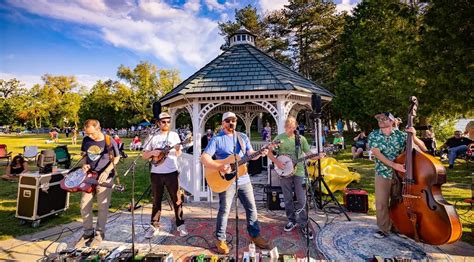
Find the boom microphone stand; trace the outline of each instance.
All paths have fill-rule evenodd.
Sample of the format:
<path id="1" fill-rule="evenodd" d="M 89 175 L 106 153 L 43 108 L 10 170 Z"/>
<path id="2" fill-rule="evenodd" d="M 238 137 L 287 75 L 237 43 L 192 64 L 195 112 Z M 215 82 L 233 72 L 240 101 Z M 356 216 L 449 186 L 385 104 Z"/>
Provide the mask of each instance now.
<path id="1" fill-rule="evenodd" d="M 138 159 L 142 156 L 141 152 L 139 152 L 132 163 L 129 167 L 125 172 L 123 176 L 125 177 L 131 170 L 132 178 L 132 185 L 131 200 L 130 209 L 132 217 L 132 221 L 131 225 L 132 229 L 132 246 L 131 250 L 133 261 L 136 253 L 135 248 L 135 218 L 134 214 L 135 206 L 135 196 L 134 198 L 135 192 L 135 172 L 136 166 Z M 150 133 L 144 146 L 144 148 L 148 146 L 148 145 L 151 141 L 153 136 L 157 131 L 156 129 L 152 129 L 151 133 Z"/>
<path id="2" fill-rule="evenodd" d="M 303 163 L 305 176 L 305 208 L 307 218 L 306 219 L 306 256 L 309 262 L 310 253 L 309 244 L 310 246 L 309 231 L 309 201 L 307 200 L 309 189 L 309 183 L 307 182 L 306 181 L 309 181 L 308 174 L 306 167 L 306 159 L 303 159 Z M 295 141 L 295 146 L 296 156 L 297 158 L 302 155 L 301 142 L 300 136 L 298 131 L 294 129 Z M 295 184 L 295 188 L 300 185 Z"/>
<path id="3" fill-rule="evenodd" d="M 237 141 L 236 143 L 237 137 L 237 133 L 233 124 L 229 123 L 230 128 L 234 129 L 233 130 L 233 148 L 234 158 L 235 174 L 236 178 L 235 183 L 235 209 L 236 229 L 236 236 L 235 257 L 237 262 L 239 260 L 238 257 L 239 237 L 239 229 L 238 225 L 239 221 L 238 208 L 238 183 L 239 179 L 238 170 L 238 161 L 236 153 L 236 147 Z M 245 150 L 243 149 L 241 148 L 241 150 Z"/>
<path id="4" fill-rule="evenodd" d="M 342 207 L 325 181 L 324 176 L 321 171 L 321 159 L 317 159 L 318 163 L 317 165 L 318 171 L 318 176 L 315 174 L 313 174 L 316 178 L 313 184 L 317 183 L 317 207 L 323 210 L 324 206 L 330 202 L 328 201 L 323 204 L 322 197 L 322 187 L 324 187 L 333 201 L 335 202 L 339 209 L 346 217 L 348 221 L 351 221 L 350 217 L 347 214 Z M 315 132 L 315 136 L 316 146 L 318 153 L 323 152 L 323 150 L 320 139 L 321 135 L 320 130 L 321 132 L 320 108 L 318 112 L 314 112 L 310 115 L 314 120 Z M 316 169 L 314 169 L 314 173 L 316 173 Z"/>

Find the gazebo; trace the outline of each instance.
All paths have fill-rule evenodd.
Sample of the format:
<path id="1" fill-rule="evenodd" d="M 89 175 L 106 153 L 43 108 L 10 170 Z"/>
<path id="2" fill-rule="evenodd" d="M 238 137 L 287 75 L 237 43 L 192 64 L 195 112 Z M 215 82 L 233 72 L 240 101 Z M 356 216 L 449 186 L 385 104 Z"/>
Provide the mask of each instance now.
<path id="1" fill-rule="evenodd" d="M 192 127 L 194 142 L 193 149 L 194 155 L 184 154 L 180 159 L 181 183 L 184 188 L 193 195 L 195 201 L 207 200 L 209 195 L 202 173 L 202 169 L 200 161 L 201 143 L 201 137 L 204 132 L 205 123 L 214 115 L 229 111 L 234 112 L 244 123 L 246 132 L 250 137 L 250 127 L 253 120 L 264 112 L 269 113 L 275 120 L 279 134 L 284 131 L 284 121 L 289 116 L 296 117 L 299 111 L 311 108 L 311 95 L 318 94 L 323 102 L 329 102 L 333 96 L 329 91 L 309 80 L 255 47 L 255 35 L 242 26 L 238 31 L 230 36 L 228 40 L 229 46 L 225 51 L 176 87 L 160 99 L 161 105 L 168 108 L 173 128 L 176 122 L 176 116 L 186 109 L 192 120 Z"/>

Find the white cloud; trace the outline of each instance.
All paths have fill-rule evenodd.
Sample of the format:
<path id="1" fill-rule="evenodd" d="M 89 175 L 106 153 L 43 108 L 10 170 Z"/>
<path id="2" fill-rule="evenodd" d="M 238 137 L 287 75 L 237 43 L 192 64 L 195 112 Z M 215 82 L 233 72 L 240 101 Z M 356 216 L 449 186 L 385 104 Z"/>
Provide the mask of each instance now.
<path id="1" fill-rule="evenodd" d="M 239 5 L 237 1 L 235 2 L 226 1 L 225 3 L 221 4 L 216 1 L 218 0 L 204 0 L 205 3 L 209 10 L 213 11 L 214 10 L 222 11 L 226 9 L 238 7 Z"/>
<path id="2" fill-rule="evenodd" d="M 199 17 L 194 11 L 199 9 L 199 1 L 189 0 L 184 8 L 174 8 L 162 1 L 156 0 L 139 0 L 134 3 L 129 1 L 87 0 L 64 1 L 54 0 L 9 0 L 10 4 L 34 14 L 83 25 L 87 28 L 93 28 L 107 42 L 115 46 L 153 55 L 170 66 L 176 67 L 183 62 L 196 68 L 201 67 L 220 53 L 219 46 L 223 43 L 223 39 L 218 35 L 217 21 L 213 21 L 207 18 Z M 220 6 L 229 6 L 225 4 L 221 5 L 216 2 Z"/>
<path id="3" fill-rule="evenodd" d="M 43 84 L 42 78 L 41 80 L 42 75 L 20 74 L 15 74 L 4 72 L 0 72 L 0 78 L 7 81 L 11 79 L 15 78 L 21 82 L 25 88 L 30 89 L 36 84 Z M 94 86 L 99 79 L 104 81 L 109 79 L 108 77 L 85 74 L 75 74 L 76 79 L 80 86 L 86 86 L 88 90 L 92 88 L 93 84 Z"/>
<path id="4" fill-rule="evenodd" d="M 260 0 L 259 4 L 263 12 L 269 11 L 273 11 L 281 9 L 286 5 L 288 4 L 288 0 Z"/>
<path id="5" fill-rule="evenodd" d="M 342 0 L 342 3 L 337 5 L 336 8 L 338 12 L 348 11 L 346 12 L 351 13 L 353 8 L 357 5 L 357 1 L 352 1 L 355 3 L 351 3 L 351 1 L 349 0 Z"/>
<path id="6" fill-rule="evenodd" d="M 184 9 L 187 10 L 189 10 L 193 12 L 197 12 L 199 11 L 201 7 L 200 4 L 200 0 L 188 0 L 184 5 Z"/>

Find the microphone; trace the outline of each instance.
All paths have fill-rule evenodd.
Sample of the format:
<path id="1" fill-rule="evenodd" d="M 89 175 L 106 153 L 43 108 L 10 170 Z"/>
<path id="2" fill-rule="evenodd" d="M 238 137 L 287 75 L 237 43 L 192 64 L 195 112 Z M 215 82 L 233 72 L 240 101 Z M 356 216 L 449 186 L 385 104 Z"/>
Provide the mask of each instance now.
<path id="1" fill-rule="evenodd" d="M 311 101 L 312 109 L 315 113 L 320 114 L 322 110 L 321 97 L 319 95 L 315 94 L 313 94 L 311 98 Z"/>
<path id="2" fill-rule="evenodd" d="M 152 107 L 154 119 L 159 119 L 159 115 L 160 115 L 162 110 L 161 109 L 161 103 L 158 101 L 157 101 L 153 103 Z"/>

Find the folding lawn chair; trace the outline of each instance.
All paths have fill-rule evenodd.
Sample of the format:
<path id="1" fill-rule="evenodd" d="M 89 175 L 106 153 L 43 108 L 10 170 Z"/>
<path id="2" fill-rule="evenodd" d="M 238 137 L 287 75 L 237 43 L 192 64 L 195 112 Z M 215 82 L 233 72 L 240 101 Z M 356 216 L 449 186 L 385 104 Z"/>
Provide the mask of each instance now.
<path id="1" fill-rule="evenodd" d="M 67 169 L 70 167 L 71 163 L 71 156 L 69 152 L 68 151 L 67 145 L 59 145 L 54 149 L 56 156 L 56 163 L 59 165 L 65 165 L 63 166 Z"/>
<path id="2" fill-rule="evenodd" d="M 25 160 L 30 161 L 35 161 L 38 154 L 39 154 L 38 147 L 36 146 L 25 146 L 24 149 L 23 156 Z"/>
<path id="3" fill-rule="evenodd" d="M 3 165 L 8 166 L 10 164 L 12 156 L 11 157 L 12 152 L 8 152 L 6 144 L 0 144 L 0 164 Z"/>

